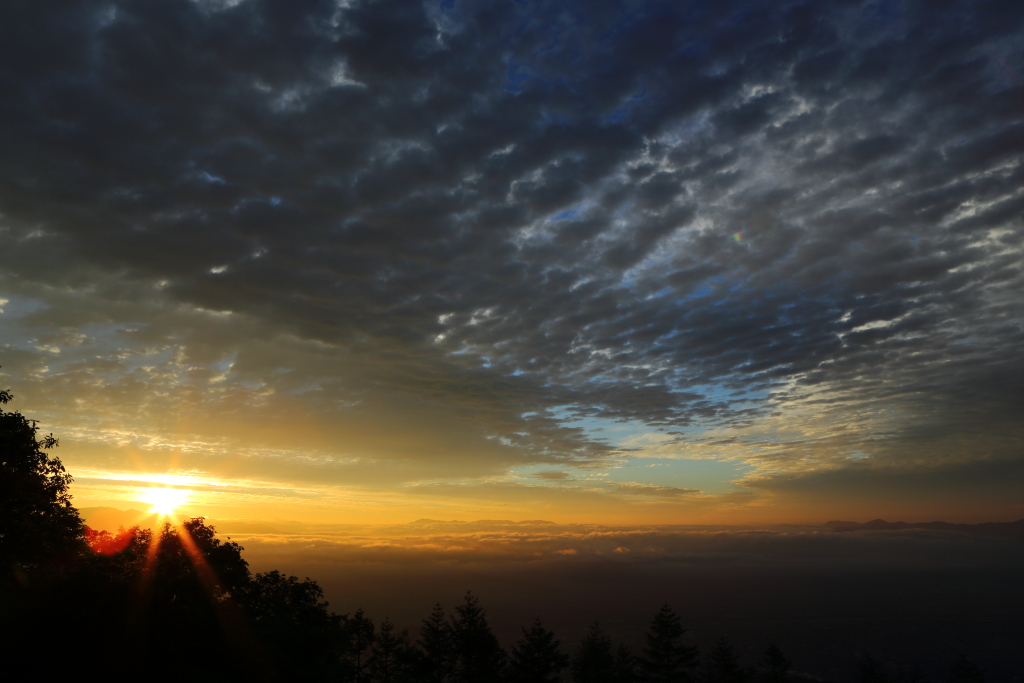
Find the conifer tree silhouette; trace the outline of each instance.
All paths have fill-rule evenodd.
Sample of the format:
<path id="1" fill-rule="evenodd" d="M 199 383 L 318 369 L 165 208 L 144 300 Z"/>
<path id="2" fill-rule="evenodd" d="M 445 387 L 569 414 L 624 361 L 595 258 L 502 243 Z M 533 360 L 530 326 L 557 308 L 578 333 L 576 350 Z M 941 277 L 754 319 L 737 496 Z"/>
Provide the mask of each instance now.
<path id="1" fill-rule="evenodd" d="M 375 628 L 372 620 L 366 617 L 362 609 L 358 609 L 354 615 L 344 620 L 343 635 L 344 640 L 343 649 L 344 654 L 343 658 L 347 671 L 346 679 L 352 683 L 367 683 L 371 680 L 369 666 L 375 635 Z"/>
<path id="2" fill-rule="evenodd" d="M 905 683 L 928 683 L 928 680 L 918 666 L 915 665 L 908 674 L 898 676 L 897 679 Z"/>
<path id="3" fill-rule="evenodd" d="M 703 683 L 745 683 L 750 677 L 750 673 L 741 667 L 738 660 L 726 638 L 722 636 L 717 642 L 706 657 Z"/>
<path id="4" fill-rule="evenodd" d="M 779 648 L 774 644 L 770 644 L 765 653 L 761 666 L 766 671 L 768 679 L 770 683 L 787 683 L 789 680 L 789 672 L 792 665 L 791 661 L 787 659 Z"/>
<path id="5" fill-rule="evenodd" d="M 948 683 L 984 683 L 984 678 L 981 669 L 973 663 L 962 653 L 961 653 L 951 666 L 948 677 Z"/>
<path id="6" fill-rule="evenodd" d="M 626 645 L 622 644 L 617 648 L 615 657 L 614 670 L 614 679 L 615 683 L 636 683 L 639 679 L 637 668 L 637 659 Z"/>
<path id="7" fill-rule="evenodd" d="M 372 646 L 369 667 L 375 683 L 401 683 L 407 679 L 408 659 L 408 633 L 404 631 L 399 632 L 390 618 L 385 618 L 380 624 Z"/>
<path id="8" fill-rule="evenodd" d="M 859 683 L 890 683 L 891 680 L 884 670 L 883 666 L 868 653 L 864 651 L 858 664 L 857 673 L 857 679 Z"/>
<path id="9" fill-rule="evenodd" d="M 571 671 L 573 683 L 613 683 L 614 679 L 615 658 L 612 651 L 612 643 L 610 639 L 602 630 L 599 623 L 595 620 L 579 644 L 572 661 Z"/>
<path id="10" fill-rule="evenodd" d="M 646 634 L 646 645 L 641 665 L 646 680 L 652 683 L 688 683 L 694 679 L 694 670 L 698 663 L 698 649 L 679 642 L 686 631 L 681 625 L 679 617 L 666 602 L 654 617 Z"/>
<path id="11" fill-rule="evenodd" d="M 468 591 L 463 604 L 456 607 L 450 623 L 455 656 L 454 679 L 459 683 L 493 683 L 499 680 L 505 665 L 506 656 L 486 619 L 486 612 L 479 605 L 478 598 Z"/>
<path id="12" fill-rule="evenodd" d="M 514 683 L 559 683 L 561 679 L 560 672 L 569 664 L 569 658 L 560 649 L 560 642 L 554 638 L 554 633 L 544 628 L 538 616 L 529 630 L 523 628 L 523 637 L 512 648 L 509 660 L 509 682 Z"/>
<path id="13" fill-rule="evenodd" d="M 423 621 L 420 631 L 420 638 L 418 642 L 421 653 L 418 669 L 420 679 L 425 683 L 447 683 L 451 678 L 454 654 L 452 632 L 443 608 L 441 604 L 437 603 L 428 618 Z"/>

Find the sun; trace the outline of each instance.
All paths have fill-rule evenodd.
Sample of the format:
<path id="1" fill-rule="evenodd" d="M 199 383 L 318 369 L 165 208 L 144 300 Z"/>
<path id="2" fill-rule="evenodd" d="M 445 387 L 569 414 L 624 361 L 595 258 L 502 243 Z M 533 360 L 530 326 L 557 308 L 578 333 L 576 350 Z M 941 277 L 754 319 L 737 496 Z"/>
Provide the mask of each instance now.
<path id="1" fill-rule="evenodd" d="M 141 499 L 152 506 L 151 513 L 157 513 L 163 516 L 170 516 L 174 514 L 176 508 L 184 503 L 192 492 L 190 490 L 171 488 L 151 488 L 146 490 Z"/>

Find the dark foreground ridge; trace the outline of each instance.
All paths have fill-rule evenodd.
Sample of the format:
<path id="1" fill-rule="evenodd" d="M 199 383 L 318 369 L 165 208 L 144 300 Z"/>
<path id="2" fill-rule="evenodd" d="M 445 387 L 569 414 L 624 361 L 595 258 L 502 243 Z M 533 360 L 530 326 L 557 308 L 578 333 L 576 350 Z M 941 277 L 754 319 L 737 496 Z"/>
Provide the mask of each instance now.
<path id="1" fill-rule="evenodd" d="M 120 527 L 116 532 L 90 529 L 82 521 L 67 489 L 71 479 L 59 459 L 48 454 L 59 442 L 51 435 L 41 437 L 35 423 L 17 412 L 0 412 L 0 645 L 5 671 L 24 671 L 23 680 L 55 680 L 71 673 L 100 675 L 106 680 L 266 681 L 339 681 L 346 683 L 775 683 L 822 680 L 800 671 L 779 646 L 768 643 L 759 663 L 741 662 L 725 637 L 703 652 L 688 642 L 681 617 L 666 603 L 657 610 L 646 628 L 639 653 L 615 644 L 596 621 L 570 656 L 539 618 L 522 630 L 521 638 L 507 650 L 499 643 L 476 596 L 469 592 L 450 614 L 438 603 L 413 637 L 387 618 L 376 624 L 361 609 L 348 616 L 332 613 L 317 582 L 273 571 L 251 574 L 239 544 L 218 539 L 214 528 L 201 517 L 152 529 Z M 925 679 L 914 671 L 890 672 L 866 652 L 853 673 L 861 683 L 922 683 Z M 981 669 L 963 654 L 951 653 L 946 682 L 975 683 L 985 680 Z M 0 391 L 0 405 L 11 401 L 10 392 Z"/>

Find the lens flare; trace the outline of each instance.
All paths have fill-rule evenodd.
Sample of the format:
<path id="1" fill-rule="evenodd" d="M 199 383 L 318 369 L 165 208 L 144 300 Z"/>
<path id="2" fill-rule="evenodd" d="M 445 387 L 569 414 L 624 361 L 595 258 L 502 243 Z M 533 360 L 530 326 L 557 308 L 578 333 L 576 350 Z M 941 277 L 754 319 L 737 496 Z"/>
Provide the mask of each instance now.
<path id="1" fill-rule="evenodd" d="M 739 242 L 741 241 L 742 237 L 743 236 L 739 233 L 735 233 L 733 236 L 734 241 Z"/>
<path id="2" fill-rule="evenodd" d="M 192 492 L 190 490 L 171 488 L 152 488 L 145 491 L 141 499 L 152 506 L 151 513 L 157 513 L 163 516 L 169 516 L 174 514 L 176 508 L 185 503 Z"/>

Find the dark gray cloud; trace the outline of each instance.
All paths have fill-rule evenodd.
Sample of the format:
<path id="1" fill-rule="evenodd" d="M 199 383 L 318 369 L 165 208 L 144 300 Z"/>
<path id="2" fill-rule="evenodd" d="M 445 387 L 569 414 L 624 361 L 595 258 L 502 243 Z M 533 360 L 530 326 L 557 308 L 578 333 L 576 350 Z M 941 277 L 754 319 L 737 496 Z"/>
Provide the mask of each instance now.
<path id="1" fill-rule="evenodd" d="M 701 493 L 696 489 L 691 489 L 668 486 L 659 486 L 631 482 L 617 485 L 618 490 L 631 495 L 665 497 L 672 498 L 691 495 Z"/>
<path id="2" fill-rule="evenodd" d="M 231 388 L 268 388 L 311 405 L 325 444 L 363 430 L 345 449 L 386 459 L 414 456 L 487 468 L 525 462 L 590 462 L 624 451 L 563 420 L 566 416 L 635 421 L 668 431 L 683 449 L 709 442 L 695 430 L 722 429 L 765 478 L 804 468 L 933 467 L 1018 459 L 1024 447 L 1022 217 L 1024 177 L 1024 8 L 1018 2 L 790 2 L 587 4 L 128 0 L 67 3 L 42 12 L 31 2 L 6 2 L 0 12 L 0 278 L 4 298 L 41 304 L 20 314 L 1 357 L 31 389 L 43 366 L 66 387 L 135 415 L 139 393 L 163 385 L 169 402 L 184 373 L 205 370 Z M 140 354 L 174 348 L 177 366 L 109 357 L 113 348 Z"/>

